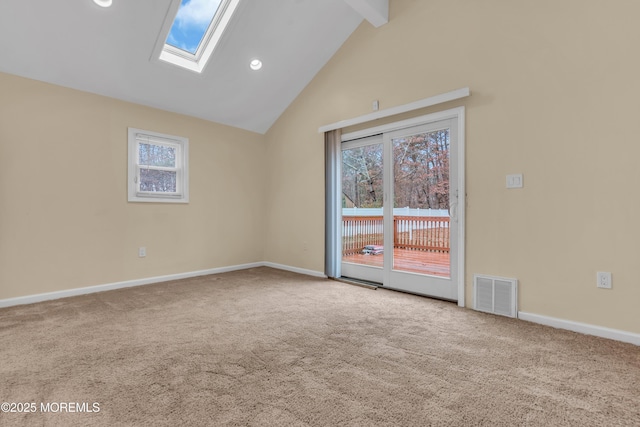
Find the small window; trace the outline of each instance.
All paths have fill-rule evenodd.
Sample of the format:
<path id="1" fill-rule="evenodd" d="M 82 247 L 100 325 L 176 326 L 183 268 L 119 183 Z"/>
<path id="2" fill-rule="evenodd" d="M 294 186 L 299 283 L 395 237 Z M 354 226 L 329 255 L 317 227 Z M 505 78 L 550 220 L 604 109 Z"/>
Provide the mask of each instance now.
<path id="1" fill-rule="evenodd" d="M 128 202 L 161 202 L 188 203 L 188 139 L 139 129 L 129 128 L 128 136 L 129 158 L 128 193 Z"/>

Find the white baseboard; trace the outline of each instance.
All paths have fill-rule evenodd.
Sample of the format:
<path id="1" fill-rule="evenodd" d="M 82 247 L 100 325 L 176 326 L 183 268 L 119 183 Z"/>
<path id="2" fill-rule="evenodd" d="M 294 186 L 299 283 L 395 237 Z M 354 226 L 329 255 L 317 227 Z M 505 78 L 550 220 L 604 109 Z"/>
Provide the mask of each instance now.
<path id="1" fill-rule="evenodd" d="M 53 292 L 31 295 L 0 300 L 0 308 L 27 304 L 99 292 L 163 282 L 201 276 L 266 266 L 278 269 L 285 270 L 318 277 L 326 277 L 322 273 L 310 270 L 301 269 L 273 263 L 263 262 L 257 262 L 197 271 L 152 277 L 99 285 L 65 290 Z"/>
<path id="2" fill-rule="evenodd" d="M 322 278 L 328 278 L 323 272 L 312 270 L 294 267 L 270 262 L 265 262 L 261 265 L 268 267 L 297 273 L 310 276 Z"/>
<path id="3" fill-rule="evenodd" d="M 550 317 L 520 311 L 518 314 L 519 319 L 531 322 L 581 333 L 634 344 L 640 346 L 640 334 L 633 333 L 599 326 Z"/>

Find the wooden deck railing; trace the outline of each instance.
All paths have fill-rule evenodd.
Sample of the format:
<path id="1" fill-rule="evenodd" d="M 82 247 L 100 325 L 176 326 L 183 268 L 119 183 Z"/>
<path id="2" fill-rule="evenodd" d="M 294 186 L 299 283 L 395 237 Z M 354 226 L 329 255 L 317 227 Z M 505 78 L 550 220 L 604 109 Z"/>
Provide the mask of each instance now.
<path id="1" fill-rule="evenodd" d="M 403 216 L 394 216 L 394 248 L 429 251 L 444 252 L 449 252 L 449 217 L 425 217 Z"/>
<path id="2" fill-rule="evenodd" d="M 343 216 L 342 222 L 343 250 L 343 255 L 348 255 L 358 253 L 367 245 L 383 245 L 383 216 Z"/>
<path id="3" fill-rule="evenodd" d="M 432 217 L 394 216 L 394 248 L 398 248 L 422 251 L 449 252 L 449 240 L 450 236 L 449 217 Z M 365 245 L 383 245 L 383 216 L 343 216 L 342 233 L 343 239 L 343 255 L 349 255 L 359 253 Z"/>

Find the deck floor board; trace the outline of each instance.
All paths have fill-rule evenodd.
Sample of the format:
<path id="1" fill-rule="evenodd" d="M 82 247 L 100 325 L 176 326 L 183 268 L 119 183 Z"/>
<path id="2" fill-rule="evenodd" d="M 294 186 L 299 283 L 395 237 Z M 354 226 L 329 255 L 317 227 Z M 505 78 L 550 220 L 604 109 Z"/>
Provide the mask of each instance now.
<path id="1" fill-rule="evenodd" d="M 395 248 L 394 251 L 394 270 L 399 270 L 417 273 L 446 277 L 450 277 L 450 257 L 449 253 L 441 252 L 434 252 L 400 249 Z M 353 254 L 351 255 L 343 256 L 342 261 L 352 263 L 381 267 L 383 267 L 384 254 L 373 255 L 359 254 Z"/>

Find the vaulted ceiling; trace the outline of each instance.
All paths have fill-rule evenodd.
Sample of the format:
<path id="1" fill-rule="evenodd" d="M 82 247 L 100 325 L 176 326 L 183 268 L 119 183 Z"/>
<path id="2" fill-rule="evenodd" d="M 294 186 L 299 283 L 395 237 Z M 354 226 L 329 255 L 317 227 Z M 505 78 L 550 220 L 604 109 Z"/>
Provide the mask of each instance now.
<path id="1" fill-rule="evenodd" d="M 203 72 L 199 74 L 158 60 L 154 52 L 157 43 L 164 43 L 163 25 L 168 15 L 174 13 L 180 0 L 114 0 L 111 8 L 100 8 L 91 0 L 2 0 L 0 4 L 0 71 L 200 118 L 264 134 L 300 92 L 326 63 L 364 19 L 377 26 L 382 25 L 388 15 L 388 0 L 241 0 L 226 31 Z M 264 65 L 257 73 L 249 68 L 250 59 L 261 58 Z"/>

